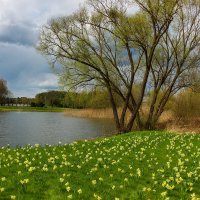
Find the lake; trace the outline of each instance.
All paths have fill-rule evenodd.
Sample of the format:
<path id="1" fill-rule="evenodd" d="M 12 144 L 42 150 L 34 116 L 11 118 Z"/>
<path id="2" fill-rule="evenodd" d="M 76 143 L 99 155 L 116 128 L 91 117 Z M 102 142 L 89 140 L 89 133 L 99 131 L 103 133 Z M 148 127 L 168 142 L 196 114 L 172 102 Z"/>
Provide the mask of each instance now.
<path id="1" fill-rule="evenodd" d="M 43 145 L 48 144 L 58 144 L 60 140 L 63 144 L 78 140 L 96 138 L 96 137 L 107 136 L 115 133 L 115 127 L 113 122 L 109 120 L 79 118 L 64 116 L 64 113 L 32 112 L 0 112 L 0 147 L 5 146 L 9 143 L 12 147 L 19 146 L 23 146 L 27 144 L 39 144 Z"/>

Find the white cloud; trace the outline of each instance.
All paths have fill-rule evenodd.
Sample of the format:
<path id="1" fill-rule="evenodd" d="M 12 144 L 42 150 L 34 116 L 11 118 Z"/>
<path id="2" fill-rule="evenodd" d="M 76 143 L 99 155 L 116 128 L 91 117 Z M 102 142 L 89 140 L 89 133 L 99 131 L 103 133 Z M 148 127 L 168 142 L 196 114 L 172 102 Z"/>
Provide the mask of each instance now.
<path id="1" fill-rule="evenodd" d="M 55 87 L 56 84 L 57 86 L 57 76 L 53 74 L 47 73 L 45 74 L 44 75 L 40 81 L 39 79 L 36 83 L 34 80 L 36 86 L 38 86 L 42 88 L 51 88 Z"/>
<path id="2" fill-rule="evenodd" d="M 84 2 L 84 0 L 77 0 L 73 1 L 69 0 L 61 0 L 57 1 L 53 0 L 0 0 L 0 22 L 7 23 L 13 23 L 26 22 L 31 24 L 32 23 L 40 25 L 45 22 L 48 18 L 58 15 L 66 14 L 70 14 L 71 13 L 78 8 L 80 4 Z"/>

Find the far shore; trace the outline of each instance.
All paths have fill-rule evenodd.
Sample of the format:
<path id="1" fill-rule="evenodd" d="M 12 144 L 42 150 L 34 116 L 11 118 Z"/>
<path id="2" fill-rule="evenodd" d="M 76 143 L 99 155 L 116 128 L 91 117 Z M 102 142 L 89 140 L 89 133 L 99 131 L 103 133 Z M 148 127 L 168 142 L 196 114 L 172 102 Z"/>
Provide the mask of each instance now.
<path id="1" fill-rule="evenodd" d="M 22 106 L 0 106 L 0 112 L 64 112 L 65 110 L 65 108 L 51 107 L 38 107 Z"/>

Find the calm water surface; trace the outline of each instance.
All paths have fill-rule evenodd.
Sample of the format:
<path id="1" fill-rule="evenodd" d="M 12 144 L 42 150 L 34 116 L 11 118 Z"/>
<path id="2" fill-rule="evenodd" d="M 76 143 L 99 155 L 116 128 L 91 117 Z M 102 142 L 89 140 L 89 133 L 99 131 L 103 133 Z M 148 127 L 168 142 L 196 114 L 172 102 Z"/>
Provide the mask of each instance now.
<path id="1" fill-rule="evenodd" d="M 46 113 L 32 112 L 0 112 L 0 147 L 10 144 L 12 147 L 19 146 L 23 146 L 27 144 L 34 144 L 38 143 L 42 145 L 47 144 L 58 144 L 59 140 L 63 143 L 69 143 L 76 140 L 93 138 L 112 134 L 115 132 L 114 123 L 109 120 L 103 120 L 89 119 L 81 118 L 67 117 L 62 113 L 52 113 L 44 112 Z"/>

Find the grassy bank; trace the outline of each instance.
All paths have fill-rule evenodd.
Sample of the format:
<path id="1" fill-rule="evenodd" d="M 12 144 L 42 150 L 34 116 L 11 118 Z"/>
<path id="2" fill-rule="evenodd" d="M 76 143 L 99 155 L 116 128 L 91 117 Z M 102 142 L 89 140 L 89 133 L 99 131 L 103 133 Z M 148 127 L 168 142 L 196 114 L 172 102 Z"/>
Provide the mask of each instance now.
<path id="1" fill-rule="evenodd" d="M 34 107 L 18 106 L 0 106 L 0 112 L 9 112 L 13 111 L 22 112 L 64 112 L 65 110 L 64 108 L 48 107 L 43 107 L 45 108 L 39 107 Z"/>
<path id="2" fill-rule="evenodd" d="M 0 173 L 0 199 L 76 199 L 81 199 L 85 200 L 94 199 L 111 199 L 115 200 L 128 199 L 154 199 L 158 200 L 169 199 L 195 199 L 200 198 L 200 135 L 188 134 L 172 134 L 164 132 L 137 132 L 108 138 L 103 138 L 91 141 L 85 141 L 75 142 L 69 145 L 47 146 L 43 148 L 37 145 L 33 147 L 29 146 L 15 149 L 5 148 L 0 149 L 1 166 Z"/>

